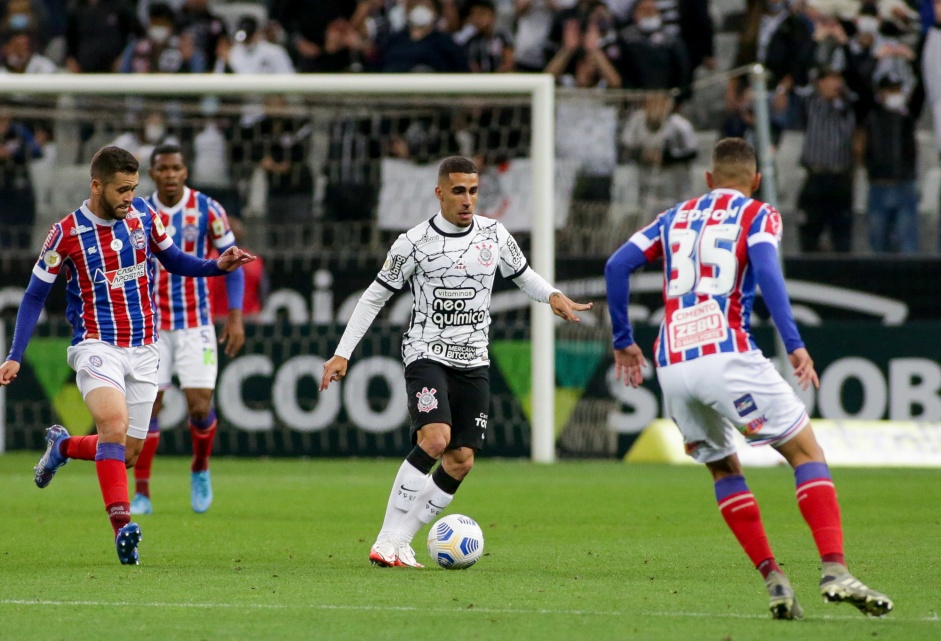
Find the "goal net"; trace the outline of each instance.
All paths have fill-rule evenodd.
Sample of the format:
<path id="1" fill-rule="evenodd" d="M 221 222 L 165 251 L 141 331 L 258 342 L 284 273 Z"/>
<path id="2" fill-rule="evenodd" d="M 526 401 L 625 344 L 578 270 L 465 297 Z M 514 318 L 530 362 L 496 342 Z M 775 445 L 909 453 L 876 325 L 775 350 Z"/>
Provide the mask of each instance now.
<path id="1" fill-rule="evenodd" d="M 360 293 L 371 283 L 396 235 L 434 215 L 437 162 L 456 153 L 474 158 L 481 170 L 478 213 L 501 220 L 519 241 L 534 269 L 576 300 L 596 303 L 577 326 L 554 319 L 547 305 L 533 305 L 513 285 L 498 278 L 493 303 L 491 369 L 493 400 L 487 438 L 489 453 L 551 461 L 557 456 L 613 456 L 625 434 L 635 435 L 658 403 L 652 395 L 635 398 L 611 384 L 610 330 L 604 305 L 603 265 L 609 254 L 658 211 L 701 188 L 698 166 L 716 134 L 697 132 L 689 119 L 674 113 L 674 94 L 555 90 L 550 76 L 412 75 L 400 76 L 102 76 L 0 77 L 0 116 L 31 132 L 21 169 L 34 201 L 34 217 L 0 227 L 0 298 L 9 342 L 15 310 L 48 227 L 88 198 L 88 162 L 97 148 L 113 144 L 129 149 L 142 161 L 140 197 L 153 193 L 148 156 L 156 144 L 172 142 L 182 146 L 189 170 L 188 184 L 216 198 L 245 230 L 241 243 L 263 257 L 270 282 L 261 310 L 250 319 L 246 347 L 234 360 L 221 356 L 216 402 L 222 425 L 217 446 L 222 452 L 253 455 L 399 455 L 408 449 L 408 434 L 399 346 L 409 316 L 410 295 L 393 297 L 353 356 L 350 377 L 324 394 L 317 393 L 320 367 L 331 354 Z M 92 428 L 64 359 L 70 333 L 63 320 L 64 298 L 60 282 L 24 361 L 24 375 L 6 392 L 4 443 L 9 448 L 39 448 L 44 427 L 58 421 L 81 433 Z M 166 451 L 185 453 L 185 404 L 178 390 L 169 390 L 162 418 Z"/>

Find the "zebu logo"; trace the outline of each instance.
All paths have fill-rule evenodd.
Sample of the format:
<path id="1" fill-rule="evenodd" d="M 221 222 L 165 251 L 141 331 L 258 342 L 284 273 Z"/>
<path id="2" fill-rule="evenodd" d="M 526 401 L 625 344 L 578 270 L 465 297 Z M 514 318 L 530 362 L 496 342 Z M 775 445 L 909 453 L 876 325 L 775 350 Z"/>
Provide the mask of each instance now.
<path id="1" fill-rule="evenodd" d="M 428 413 L 438 407 L 438 401 L 435 395 L 437 390 L 433 388 L 429 390 L 427 387 L 423 387 L 423 389 L 415 395 L 418 399 L 417 407 L 418 411 Z"/>

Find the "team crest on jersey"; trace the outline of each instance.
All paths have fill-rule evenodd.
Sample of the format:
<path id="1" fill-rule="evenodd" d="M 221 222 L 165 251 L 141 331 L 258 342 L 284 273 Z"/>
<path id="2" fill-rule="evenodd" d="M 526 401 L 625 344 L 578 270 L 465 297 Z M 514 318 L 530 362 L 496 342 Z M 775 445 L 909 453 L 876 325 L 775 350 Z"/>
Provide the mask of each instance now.
<path id="1" fill-rule="evenodd" d="M 744 417 L 757 410 L 757 405 L 750 394 L 747 394 L 734 400 L 733 403 L 737 413 L 741 416 Z"/>
<path id="2" fill-rule="evenodd" d="M 130 233 L 130 240 L 135 249 L 140 250 L 145 249 L 146 245 L 146 241 L 144 233 L 142 229 L 138 228 L 133 228 Z"/>
<path id="3" fill-rule="evenodd" d="M 102 359 L 98 356 L 96 355 L 92 355 L 89 360 L 92 366 L 97 367 L 101 367 L 103 363 Z"/>
<path id="4" fill-rule="evenodd" d="M 478 251 L 478 262 L 484 267 L 488 267 L 492 265 L 494 261 L 494 254 L 492 250 L 492 244 L 485 242 L 475 246 Z"/>
<path id="5" fill-rule="evenodd" d="M 426 386 L 421 391 L 416 393 L 418 400 L 417 407 L 418 411 L 428 413 L 438 407 L 438 401 L 435 395 L 437 390 L 434 388 L 428 389 Z"/>
<path id="6" fill-rule="evenodd" d="M 183 239 L 190 242 L 194 242 L 198 239 L 199 233 L 198 227 L 195 224 L 189 223 L 183 227 Z"/>

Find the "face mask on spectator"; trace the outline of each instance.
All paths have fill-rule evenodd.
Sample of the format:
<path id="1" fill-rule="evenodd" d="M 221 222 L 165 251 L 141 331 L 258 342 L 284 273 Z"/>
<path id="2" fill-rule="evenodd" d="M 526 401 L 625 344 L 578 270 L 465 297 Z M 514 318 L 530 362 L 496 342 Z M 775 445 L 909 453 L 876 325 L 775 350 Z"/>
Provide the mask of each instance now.
<path id="1" fill-rule="evenodd" d="M 166 130 L 164 125 L 159 123 L 149 123 L 145 125 L 144 131 L 144 135 L 146 142 L 153 143 L 159 142 L 164 136 Z"/>
<path id="2" fill-rule="evenodd" d="M 643 18 L 638 21 L 638 28 L 645 33 L 651 33 L 660 29 L 662 25 L 662 21 L 660 16 L 651 16 Z"/>
<path id="3" fill-rule="evenodd" d="M 887 109 L 892 111 L 901 112 L 905 110 L 906 104 L 905 94 L 899 92 L 887 94 L 884 99 L 884 104 Z"/>
<path id="4" fill-rule="evenodd" d="M 879 19 L 873 16 L 860 16 L 857 20 L 857 29 L 862 34 L 877 34 L 879 27 Z"/>
<path id="5" fill-rule="evenodd" d="M 425 5 L 418 5 L 411 10 L 408 15 L 408 22 L 411 27 L 418 28 L 426 27 L 432 24 L 435 16 L 433 11 Z"/>
<path id="6" fill-rule="evenodd" d="M 17 13 L 9 16 L 9 26 L 12 31 L 19 31 L 28 28 L 31 22 L 31 15 L 24 13 Z"/>
<path id="7" fill-rule="evenodd" d="M 166 26 L 158 26 L 150 26 L 147 31 L 148 37 L 152 40 L 160 44 L 164 43 L 168 39 L 171 34 L 171 29 Z"/>

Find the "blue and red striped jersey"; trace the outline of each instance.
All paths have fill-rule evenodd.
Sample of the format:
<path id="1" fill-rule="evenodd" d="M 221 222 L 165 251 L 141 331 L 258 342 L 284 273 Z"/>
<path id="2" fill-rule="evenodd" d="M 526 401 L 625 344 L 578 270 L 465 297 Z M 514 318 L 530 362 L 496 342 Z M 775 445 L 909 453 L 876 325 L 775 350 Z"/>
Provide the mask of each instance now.
<path id="1" fill-rule="evenodd" d="M 147 199 L 148 204 L 157 211 L 171 239 L 183 252 L 205 260 L 210 252 L 210 243 L 221 253 L 236 243 L 225 212 L 219 203 L 203 193 L 184 187 L 183 197 L 175 207 L 167 207 L 158 200 L 156 193 Z M 188 329 L 212 324 L 207 278 L 195 278 L 169 273 L 158 261 L 152 260 L 156 274 L 155 287 L 155 300 L 159 329 L 164 330 Z"/>
<path id="2" fill-rule="evenodd" d="M 153 252 L 165 250 L 172 242 L 158 216 L 142 198 L 134 198 L 125 220 L 105 220 L 97 217 L 88 208 L 88 202 L 52 226 L 33 271 L 36 277 L 48 283 L 54 282 L 63 266 L 66 272 L 67 317 L 73 328 L 73 344 L 95 339 L 121 347 L 134 347 L 153 343 L 158 337 L 152 302 L 153 276 L 149 260 Z"/>
<path id="3" fill-rule="evenodd" d="M 634 234 L 629 242 L 637 246 L 649 261 L 663 257 L 665 314 L 654 349 L 657 366 L 664 366 L 719 352 L 744 352 L 757 348 L 749 333 L 751 312 L 756 291 L 756 280 L 748 259 L 748 247 L 763 242 L 779 244 L 782 232 L 780 213 L 771 206 L 729 189 L 716 189 L 701 197 L 684 202 L 660 214 L 651 224 Z"/>

